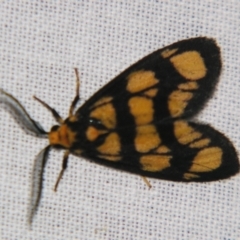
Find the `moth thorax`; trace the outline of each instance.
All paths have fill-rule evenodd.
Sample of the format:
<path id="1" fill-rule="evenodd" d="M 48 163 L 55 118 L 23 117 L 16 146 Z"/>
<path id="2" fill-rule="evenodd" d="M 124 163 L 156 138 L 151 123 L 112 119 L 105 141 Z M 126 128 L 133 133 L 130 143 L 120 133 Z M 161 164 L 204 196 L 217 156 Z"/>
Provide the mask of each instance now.
<path id="1" fill-rule="evenodd" d="M 75 140 L 76 133 L 71 130 L 68 125 L 64 123 L 60 126 L 53 126 L 48 135 L 50 145 L 57 145 L 66 148 L 70 148 Z"/>

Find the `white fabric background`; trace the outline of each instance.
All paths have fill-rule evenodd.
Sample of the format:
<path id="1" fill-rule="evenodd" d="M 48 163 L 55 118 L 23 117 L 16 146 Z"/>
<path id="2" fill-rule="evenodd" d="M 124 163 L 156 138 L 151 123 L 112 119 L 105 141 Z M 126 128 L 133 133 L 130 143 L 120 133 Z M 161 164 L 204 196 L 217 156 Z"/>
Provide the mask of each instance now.
<path id="1" fill-rule="evenodd" d="M 182 39 L 198 36 L 215 37 L 222 51 L 223 69 L 215 94 L 198 117 L 202 121 L 210 123 L 223 132 L 231 139 L 238 151 L 240 147 L 239 127 L 240 113 L 240 49 L 240 1 L 212 0 L 186 1 L 146 1 L 142 0 L 102 1 L 0 1 L 0 87 L 9 92 L 22 102 L 32 117 L 40 122 L 47 130 L 55 123 L 48 111 L 31 98 L 34 94 L 56 108 L 62 116 L 66 117 L 75 91 L 75 77 L 73 69 L 76 66 L 81 74 L 81 95 L 82 103 L 86 100 L 98 89 L 130 65 L 146 55 L 157 49 Z M 81 239 L 86 240 L 97 239 L 120 240 L 199 239 L 207 240 L 226 239 L 232 240 L 240 239 L 240 174 L 228 180 L 211 183 L 178 183 L 149 179 L 153 187 L 150 191 L 140 177 L 89 163 L 83 159 L 71 156 L 68 168 L 56 194 L 52 190 L 61 167 L 63 152 L 52 151 L 46 169 L 42 202 L 30 231 L 27 224 L 27 212 L 31 172 L 34 158 L 41 149 L 48 144 L 46 140 L 38 139 L 24 133 L 6 111 L 0 108 L 0 239 L 52 239 Z"/>

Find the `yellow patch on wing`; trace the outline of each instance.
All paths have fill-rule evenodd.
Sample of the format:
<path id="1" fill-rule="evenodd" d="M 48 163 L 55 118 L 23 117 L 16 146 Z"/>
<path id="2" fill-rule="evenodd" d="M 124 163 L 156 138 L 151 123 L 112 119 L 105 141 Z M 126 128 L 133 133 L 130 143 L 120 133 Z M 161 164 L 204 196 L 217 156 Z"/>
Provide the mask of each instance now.
<path id="1" fill-rule="evenodd" d="M 185 173 L 183 176 L 184 179 L 189 180 L 196 178 L 199 178 L 199 175 L 191 173 Z"/>
<path id="2" fill-rule="evenodd" d="M 130 109 L 130 113 L 132 114 L 135 119 L 135 123 L 138 125 L 148 124 L 149 123 L 153 121 L 153 112 L 154 114 L 153 102 L 152 100 L 145 97 L 136 96 L 131 98 L 130 97 L 128 104 Z"/>
<path id="3" fill-rule="evenodd" d="M 170 167 L 170 162 L 171 156 L 167 156 L 155 155 L 148 154 L 150 155 L 145 155 L 140 158 L 140 163 L 142 166 L 142 168 L 144 171 L 155 172 L 161 171 L 166 168 Z"/>
<path id="4" fill-rule="evenodd" d="M 116 112 L 114 106 L 110 103 L 106 103 L 108 104 L 101 105 L 91 111 L 90 116 L 90 117 L 95 118 L 101 121 L 101 122 L 106 128 L 111 129 L 115 128 L 116 126 Z"/>
<path id="5" fill-rule="evenodd" d="M 179 50 L 176 48 L 174 49 L 167 49 L 162 52 L 161 51 L 161 55 L 163 58 L 167 58 L 171 56 L 177 51 Z"/>
<path id="6" fill-rule="evenodd" d="M 153 152 L 161 154 L 168 153 L 171 151 L 169 148 L 163 145 L 160 146 Z"/>
<path id="7" fill-rule="evenodd" d="M 86 136 L 89 141 L 95 141 L 99 136 L 99 135 L 107 133 L 107 131 L 103 130 L 99 130 L 92 126 L 89 126 L 86 131 Z"/>
<path id="8" fill-rule="evenodd" d="M 144 95 L 152 98 L 156 96 L 158 91 L 158 89 L 157 88 L 153 88 L 153 89 L 148 90 L 144 92 Z"/>
<path id="9" fill-rule="evenodd" d="M 187 106 L 189 100 L 193 97 L 193 93 L 189 92 L 184 92 L 180 90 L 174 90 L 170 95 L 168 99 L 168 105 L 171 116 L 174 117 L 180 116 L 184 111 L 186 106 Z"/>
<path id="10" fill-rule="evenodd" d="M 197 139 L 201 138 L 202 134 L 199 132 L 195 130 L 191 126 L 190 127 L 186 121 L 175 121 L 174 124 L 174 132 L 176 139 L 177 137 L 178 142 L 184 145 L 188 144 L 196 140 Z"/>
<path id="11" fill-rule="evenodd" d="M 152 71 L 147 71 L 142 70 L 131 73 L 127 78 L 128 80 L 127 87 L 127 91 L 131 92 L 129 93 L 134 93 L 139 92 L 143 90 L 151 87 L 157 84 L 160 81 L 156 78 L 155 77 L 155 73 Z"/>
<path id="12" fill-rule="evenodd" d="M 121 160 L 121 156 L 119 155 L 98 155 L 98 157 L 106 160 L 116 162 Z"/>
<path id="13" fill-rule="evenodd" d="M 102 155 L 106 154 L 111 155 L 116 155 L 120 153 L 121 148 L 120 139 L 118 134 L 113 132 L 114 133 L 110 133 L 105 139 L 104 143 L 97 148 L 98 152 Z"/>
<path id="14" fill-rule="evenodd" d="M 97 102 L 96 101 L 92 107 L 97 107 L 97 106 L 111 102 L 113 99 L 113 97 L 109 96 L 108 97 L 104 97 L 100 98 Z"/>
<path id="15" fill-rule="evenodd" d="M 210 172 L 216 169 L 221 166 L 222 161 L 222 157 L 223 153 L 221 148 L 217 147 L 210 147 L 208 148 L 204 148 L 203 150 L 199 151 L 197 155 L 194 158 L 192 162 L 192 165 L 189 170 L 191 172 L 196 172 L 194 173 L 201 172 Z"/>
<path id="16" fill-rule="evenodd" d="M 198 83 L 196 82 L 191 81 L 190 83 L 188 80 L 188 82 L 180 84 L 178 86 L 179 89 L 187 91 L 185 90 L 194 90 L 198 89 Z"/>
<path id="17" fill-rule="evenodd" d="M 195 81 L 200 79 L 206 76 L 207 70 L 204 61 L 199 52 L 195 51 L 188 51 L 177 55 L 170 58 L 171 63 L 172 63 L 177 71 L 186 79 Z"/>
<path id="18" fill-rule="evenodd" d="M 208 146 L 211 141 L 209 138 L 203 138 L 205 139 L 201 139 L 194 142 L 189 145 L 190 148 L 203 148 L 207 146 Z"/>
<path id="19" fill-rule="evenodd" d="M 155 148 L 161 143 L 161 141 L 156 128 L 154 125 L 142 125 L 144 126 L 140 126 L 136 127 L 136 136 L 134 141 L 135 147 L 135 148 L 137 151 L 142 153 L 146 153 Z"/>

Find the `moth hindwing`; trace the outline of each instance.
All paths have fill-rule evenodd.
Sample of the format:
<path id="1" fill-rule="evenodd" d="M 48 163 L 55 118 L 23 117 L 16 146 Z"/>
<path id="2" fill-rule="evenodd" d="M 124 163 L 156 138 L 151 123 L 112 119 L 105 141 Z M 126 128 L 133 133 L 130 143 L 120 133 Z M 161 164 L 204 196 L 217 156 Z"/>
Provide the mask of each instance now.
<path id="1" fill-rule="evenodd" d="M 218 80 L 221 70 L 221 57 L 219 48 L 213 39 L 198 37 L 177 42 L 152 53 L 131 66 L 111 81 L 96 93 L 83 105 L 74 112 L 74 108 L 79 99 L 79 78 L 76 68 L 77 81 L 76 96 L 71 105 L 68 118 L 63 120 L 57 112 L 41 100 L 35 98 L 51 111 L 59 125 L 53 126 L 48 135 L 50 145 L 45 148 L 37 157 L 34 164 L 32 193 L 30 208 L 30 223 L 38 206 L 41 195 L 42 177 L 45 164 L 51 147 L 65 149 L 62 167 L 55 189 L 67 166 L 68 157 L 70 153 L 88 159 L 97 163 L 144 176 L 175 181 L 212 181 L 227 178 L 239 172 L 239 164 L 237 154 L 234 147 L 227 137 L 209 125 L 194 122 L 190 119 L 200 111 L 213 92 Z M 46 134 L 37 122 L 31 119 L 25 110 L 15 98 L 0 90 L 0 101 L 6 103 L 21 117 L 23 125 L 38 136 Z"/>

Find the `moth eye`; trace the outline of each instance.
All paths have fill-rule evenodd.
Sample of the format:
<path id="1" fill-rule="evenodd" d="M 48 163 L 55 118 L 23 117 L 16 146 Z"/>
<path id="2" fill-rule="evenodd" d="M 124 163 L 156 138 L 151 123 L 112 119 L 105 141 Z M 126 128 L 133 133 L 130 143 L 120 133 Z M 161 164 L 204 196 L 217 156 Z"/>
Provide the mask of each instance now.
<path id="1" fill-rule="evenodd" d="M 50 132 L 53 132 L 58 130 L 60 126 L 59 125 L 55 125 L 51 128 Z"/>

